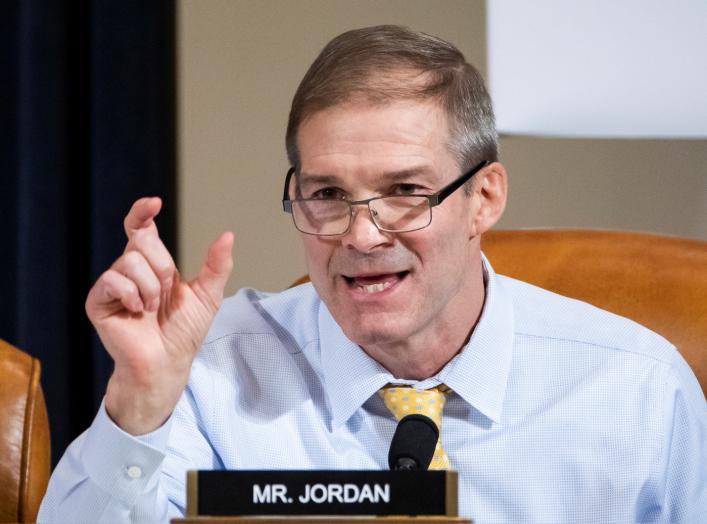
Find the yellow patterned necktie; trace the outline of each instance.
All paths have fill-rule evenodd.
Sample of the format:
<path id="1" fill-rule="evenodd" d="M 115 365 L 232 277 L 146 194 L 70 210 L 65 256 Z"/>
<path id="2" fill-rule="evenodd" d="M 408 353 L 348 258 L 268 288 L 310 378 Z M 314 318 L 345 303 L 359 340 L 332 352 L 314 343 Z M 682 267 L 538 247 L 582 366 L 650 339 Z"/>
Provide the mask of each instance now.
<path id="1" fill-rule="evenodd" d="M 391 385 L 383 388 L 379 392 L 386 406 L 398 421 L 407 415 L 414 414 L 421 414 L 427 416 L 433 420 L 440 430 L 440 437 L 437 442 L 435 450 L 429 469 L 434 470 L 443 470 L 450 469 L 449 458 L 441 446 L 442 414 L 447 394 L 451 391 L 445 384 L 426 390 L 419 391 L 409 386 L 395 386 Z"/>

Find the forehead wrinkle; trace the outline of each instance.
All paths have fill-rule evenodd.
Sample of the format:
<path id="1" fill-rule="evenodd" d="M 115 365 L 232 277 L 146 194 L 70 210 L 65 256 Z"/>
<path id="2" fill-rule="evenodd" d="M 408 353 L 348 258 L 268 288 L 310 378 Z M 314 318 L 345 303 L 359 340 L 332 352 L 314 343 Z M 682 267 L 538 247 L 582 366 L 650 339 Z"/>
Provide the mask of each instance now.
<path id="1" fill-rule="evenodd" d="M 429 159 L 431 153 L 441 150 L 446 151 L 446 144 L 434 144 L 434 137 L 428 136 L 413 142 L 404 137 L 386 138 L 368 136 L 364 137 L 347 137 L 332 144 L 316 144 L 309 148 L 303 155 L 311 163 L 315 161 L 325 162 L 329 159 L 335 159 L 339 161 L 346 159 L 356 160 L 362 157 L 373 156 L 400 158 L 418 158 L 424 161 Z"/>
<path id="2" fill-rule="evenodd" d="M 435 171 L 428 166 L 416 166 L 388 171 L 383 171 L 373 177 L 371 181 L 387 183 L 396 183 L 405 182 L 418 177 L 423 177 L 430 182 L 438 181 L 439 177 Z M 304 186 L 311 185 L 341 185 L 345 180 L 341 177 L 334 175 L 321 175 L 302 172 L 300 175 L 300 184 Z"/>
<path id="3" fill-rule="evenodd" d="M 421 167 L 416 167 L 388 172 L 382 174 L 383 177 L 392 182 L 404 182 L 415 178 L 422 177 L 430 181 L 436 181 L 439 177 L 435 171 L 426 166 L 419 166 Z"/>
<path id="4" fill-rule="evenodd" d="M 324 185 L 329 184 L 334 184 L 340 181 L 339 177 L 332 175 L 323 175 L 309 174 L 303 172 L 298 175 L 298 179 L 301 184 L 304 185 L 320 184 Z"/>
<path id="5" fill-rule="evenodd" d="M 337 154 L 347 155 L 383 149 L 389 146 L 401 146 L 405 149 L 399 155 L 416 154 L 416 150 L 423 149 L 423 155 L 430 149 L 447 151 L 447 147 L 449 131 L 446 124 L 446 115 L 440 113 L 437 103 L 423 102 L 400 101 L 379 107 L 368 104 L 358 104 L 344 103 L 313 114 L 301 127 L 298 134 L 302 156 L 318 156 Z M 412 105 L 416 108 L 422 108 L 427 117 L 422 124 L 408 125 L 408 119 L 404 114 L 401 121 L 384 121 L 384 126 L 377 125 L 365 127 L 357 125 L 361 119 L 368 118 L 370 112 L 375 117 L 385 116 L 387 110 L 400 106 L 405 109 L 407 105 Z M 325 145 L 318 141 L 306 144 L 301 140 L 311 126 L 324 128 L 328 137 Z M 442 132 L 445 136 L 439 141 L 439 131 L 433 124 L 440 121 L 445 124 Z M 305 149 L 309 150 L 309 154 L 305 155 Z"/>

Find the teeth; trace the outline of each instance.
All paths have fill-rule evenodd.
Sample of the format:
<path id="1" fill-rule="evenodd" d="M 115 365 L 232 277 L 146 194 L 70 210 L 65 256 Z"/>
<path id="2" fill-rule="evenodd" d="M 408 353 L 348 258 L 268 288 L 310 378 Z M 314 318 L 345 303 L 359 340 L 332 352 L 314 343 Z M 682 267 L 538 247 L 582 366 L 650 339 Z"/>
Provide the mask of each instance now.
<path id="1" fill-rule="evenodd" d="M 390 287 L 391 287 L 392 283 L 390 282 L 383 282 L 385 283 L 380 283 L 368 285 L 359 285 L 359 288 L 366 293 L 370 293 L 369 294 L 381 292 Z"/>

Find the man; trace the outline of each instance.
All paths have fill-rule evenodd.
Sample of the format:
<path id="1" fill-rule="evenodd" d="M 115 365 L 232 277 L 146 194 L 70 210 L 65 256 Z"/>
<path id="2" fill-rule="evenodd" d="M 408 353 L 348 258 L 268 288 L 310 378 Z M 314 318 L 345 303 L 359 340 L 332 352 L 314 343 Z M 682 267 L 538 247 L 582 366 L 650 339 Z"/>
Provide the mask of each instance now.
<path id="1" fill-rule="evenodd" d="M 460 473 L 460 513 L 481 522 L 570 522 L 697 521 L 707 513 L 707 419 L 704 396 L 686 363 L 669 343 L 633 322 L 496 274 L 480 252 L 480 238 L 501 216 L 507 199 L 506 171 L 499 162 L 491 104 L 480 77 L 454 46 L 433 37 L 390 25 L 346 32 L 328 44 L 306 74 L 294 98 L 287 133 L 288 155 L 293 168 L 286 178 L 284 205 L 302 236 L 311 283 L 273 296 L 246 289 L 220 305 L 231 266 L 232 233 L 224 233 L 210 248 L 200 273 L 191 283 L 182 280 L 154 225 L 160 199 L 137 200 L 124 221 L 128 240 L 124 254 L 97 280 L 86 301 L 87 312 L 116 365 L 102 406 L 92 426 L 72 444 L 54 473 L 40 513 L 40 522 L 165 521 L 184 512 L 186 469 L 383 469 L 396 421 L 388 408 L 390 385 L 445 391 L 439 458 Z"/>

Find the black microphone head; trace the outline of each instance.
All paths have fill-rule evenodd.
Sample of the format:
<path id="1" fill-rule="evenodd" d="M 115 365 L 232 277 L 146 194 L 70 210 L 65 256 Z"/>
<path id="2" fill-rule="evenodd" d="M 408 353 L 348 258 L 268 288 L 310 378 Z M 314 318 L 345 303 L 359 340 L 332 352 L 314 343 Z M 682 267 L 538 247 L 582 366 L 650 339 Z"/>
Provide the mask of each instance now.
<path id="1" fill-rule="evenodd" d="M 439 430 L 432 418 L 419 414 L 411 414 L 402 418 L 397 427 L 390 446 L 388 461 L 391 470 L 427 470 L 433 457 L 437 441 L 439 437 Z"/>

